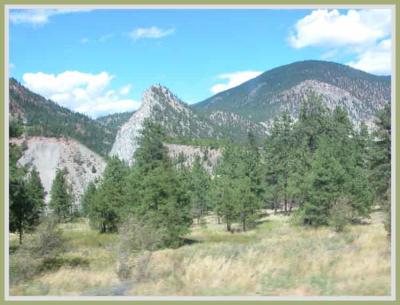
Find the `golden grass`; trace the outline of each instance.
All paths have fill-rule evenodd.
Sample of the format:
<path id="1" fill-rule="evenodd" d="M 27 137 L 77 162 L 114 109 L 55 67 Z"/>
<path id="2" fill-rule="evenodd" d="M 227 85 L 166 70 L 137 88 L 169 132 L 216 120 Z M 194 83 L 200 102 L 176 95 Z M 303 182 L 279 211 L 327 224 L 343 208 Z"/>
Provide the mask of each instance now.
<path id="1" fill-rule="evenodd" d="M 365 225 L 353 225 L 342 233 L 337 233 L 328 228 L 314 229 L 292 226 L 286 216 L 272 215 L 265 218 L 255 229 L 248 232 L 231 234 L 224 231 L 224 225 L 215 223 L 214 219 L 210 218 L 207 227 L 194 225 L 191 235 L 186 237 L 196 242 L 176 249 L 164 249 L 153 253 L 148 268 L 148 276 L 129 285 L 122 292 L 127 295 L 251 295 L 290 296 L 323 295 L 388 295 L 390 291 L 390 245 L 379 217 L 374 216 L 372 223 Z M 86 258 L 91 265 L 72 268 L 63 267 L 58 270 L 40 275 L 32 281 L 12 287 L 10 294 L 82 295 L 91 293 L 95 289 L 99 290 L 123 285 L 116 275 L 116 236 L 96 233 L 80 222 L 76 227 L 64 228 L 71 250 L 64 256 Z"/>

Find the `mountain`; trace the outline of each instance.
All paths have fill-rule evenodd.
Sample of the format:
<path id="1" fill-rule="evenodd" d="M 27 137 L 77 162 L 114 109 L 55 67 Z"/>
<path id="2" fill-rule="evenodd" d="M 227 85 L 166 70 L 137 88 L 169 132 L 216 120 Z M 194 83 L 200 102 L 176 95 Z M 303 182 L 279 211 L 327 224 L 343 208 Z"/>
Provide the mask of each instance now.
<path id="1" fill-rule="evenodd" d="M 131 160 L 133 154 L 137 147 L 137 139 L 143 126 L 144 121 L 147 119 L 158 122 L 163 126 L 166 133 L 169 137 L 194 138 L 209 138 L 214 136 L 218 136 L 217 132 L 209 122 L 199 116 L 170 91 L 165 87 L 158 85 L 153 85 L 143 95 L 141 106 L 121 128 L 118 132 L 111 150 L 110 155 L 115 155 L 124 160 Z"/>
<path id="2" fill-rule="evenodd" d="M 234 113 L 254 122 L 269 125 L 271 120 L 282 111 L 287 110 L 296 118 L 302 102 L 312 90 L 321 95 L 327 106 L 332 109 L 337 106 L 342 106 L 347 109 L 352 120 L 357 123 L 363 121 L 372 124 L 374 113 L 390 101 L 391 87 L 389 76 L 376 76 L 338 63 L 310 60 L 308 61 L 297 62 L 270 70 L 236 87 L 217 94 L 193 106 L 193 108 L 209 115 L 216 111 L 220 111 Z"/>
<path id="3" fill-rule="evenodd" d="M 95 120 L 101 124 L 101 125 L 110 130 L 114 133 L 114 137 L 122 125 L 127 122 L 134 112 L 135 111 L 129 111 L 131 112 L 127 112 L 117 113 L 111 114 L 100 117 L 99 117 Z"/>
<path id="4" fill-rule="evenodd" d="M 90 118 L 82 114 L 74 112 L 61 106 L 54 102 L 34 93 L 20 84 L 17 80 L 11 78 L 9 81 L 9 95 L 10 99 L 9 108 L 10 116 L 15 117 L 20 117 L 24 122 L 25 128 L 27 135 L 32 136 L 59 137 L 64 136 L 73 138 L 102 156 L 107 155 L 114 141 L 115 133 L 112 128 Z"/>
<path id="5" fill-rule="evenodd" d="M 35 166 L 39 173 L 42 183 L 47 194 L 50 192 L 51 186 L 55 177 L 57 168 L 62 169 L 67 168 L 67 179 L 71 185 L 74 196 L 74 202 L 78 203 L 85 189 L 89 183 L 97 178 L 101 177 L 106 165 L 105 160 L 99 155 L 75 140 L 61 137 L 57 138 L 51 137 L 40 137 L 30 137 L 26 138 L 12 139 L 11 142 L 20 145 L 24 148 L 22 157 L 18 162 L 22 165 Z M 50 197 L 46 195 L 46 202 Z"/>

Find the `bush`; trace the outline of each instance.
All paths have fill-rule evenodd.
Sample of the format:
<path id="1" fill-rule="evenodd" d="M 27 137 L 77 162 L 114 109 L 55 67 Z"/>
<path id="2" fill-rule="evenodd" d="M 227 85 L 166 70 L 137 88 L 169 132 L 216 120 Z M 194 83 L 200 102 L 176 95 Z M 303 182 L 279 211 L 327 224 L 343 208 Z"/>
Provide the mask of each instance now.
<path id="1" fill-rule="evenodd" d="M 134 276 L 137 281 L 142 280 L 148 277 L 147 267 L 150 262 L 152 251 L 162 246 L 162 242 L 165 234 L 160 230 L 153 227 L 149 224 L 139 220 L 134 217 L 130 217 L 118 228 L 119 235 L 118 258 L 116 273 L 120 280 L 128 280 L 132 275 L 133 271 L 135 271 Z M 130 255 L 134 255 L 134 259 L 130 260 Z"/>
<path id="2" fill-rule="evenodd" d="M 65 251 L 64 245 L 64 241 L 61 230 L 57 228 L 55 219 L 48 219 L 38 226 L 31 238 L 27 238 L 14 254 L 10 256 L 10 282 L 13 283 L 23 282 L 31 279 L 38 273 L 60 267 L 59 255 Z"/>
<path id="3" fill-rule="evenodd" d="M 352 216 L 352 210 L 349 201 L 343 198 L 341 198 L 331 207 L 330 212 L 330 217 L 328 222 L 330 226 L 334 228 L 336 232 L 340 232 L 344 231 L 345 227 L 350 223 Z"/>

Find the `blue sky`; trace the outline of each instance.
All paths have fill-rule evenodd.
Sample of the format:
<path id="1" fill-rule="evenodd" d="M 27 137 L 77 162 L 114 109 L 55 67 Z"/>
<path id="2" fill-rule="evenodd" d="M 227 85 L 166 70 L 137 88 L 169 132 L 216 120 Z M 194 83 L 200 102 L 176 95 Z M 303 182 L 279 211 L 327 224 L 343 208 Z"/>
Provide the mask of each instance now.
<path id="1" fill-rule="evenodd" d="M 142 94 L 150 85 L 158 83 L 166 86 L 187 103 L 199 102 L 216 93 L 237 85 L 269 69 L 300 60 L 313 59 L 329 60 L 347 64 L 374 74 L 390 74 L 391 16 L 389 10 L 240 10 L 133 10 L 71 10 L 67 9 L 49 10 L 15 10 L 10 11 L 9 51 L 10 75 L 32 90 L 54 100 L 65 107 L 96 117 L 104 114 L 135 109 L 139 107 Z"/>

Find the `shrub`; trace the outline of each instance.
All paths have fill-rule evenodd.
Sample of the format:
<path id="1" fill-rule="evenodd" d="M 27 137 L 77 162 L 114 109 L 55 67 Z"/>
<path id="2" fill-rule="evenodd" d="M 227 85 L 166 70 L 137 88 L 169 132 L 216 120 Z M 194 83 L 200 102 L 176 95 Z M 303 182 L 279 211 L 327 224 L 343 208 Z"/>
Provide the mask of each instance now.
<path id="1" fill-rule="evenodd" d="M 333 227 L 334 228 L 336 232 L 343 232 L 346 226 L 351 220 L 352 210 L 350 204 L 347 199 L 341 198 L 331 207 L 330 212 L 330 214 L 329 225 Z"/>
<path id="2" fill-rule="evenodd" d="M 142 280 L 148 277 L 148 265 L 151 259 L 152 251 L 162 246 L 162 243 L 165 235 L 162 230 L 156 229 L 148 223 L 146 223 L 131 216 L 118 228 L 119 235 L 118 256 L 117 268 L 116 273 L 120 280 L 128 280 L 132 275 L 133 271 L 135 271 L 134 276 L 137 281 Z M 130 260 L 130 255 L 134 255 L 134 259 Z"/>
<path id="3" fill-rule="evenodd" d="M 57 228 L 55 219 L 48 219 L 38 226 L 38 227 L 32 236 L 23 243 L 14 254 L 10 256 L 10 282 L 13 283 L 23 282 L 32 279 L 37 274 L 41 272 L 54 269 L 60 267 L 60 261 L 58 258 L 64 251 L 64 241 L 61 230 Z"/>

